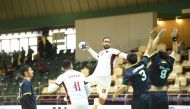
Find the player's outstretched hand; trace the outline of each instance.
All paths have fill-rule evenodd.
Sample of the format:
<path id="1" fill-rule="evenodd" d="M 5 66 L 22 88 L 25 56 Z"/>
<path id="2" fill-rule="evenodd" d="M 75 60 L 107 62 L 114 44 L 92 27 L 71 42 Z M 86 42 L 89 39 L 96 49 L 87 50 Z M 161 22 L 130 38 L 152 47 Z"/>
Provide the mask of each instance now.
<path id="1" fill-rule="evenodd" d="M 87 50 L 91 47 L 90 46 L 88 42 L 86 42 L 86 48 Z"/>
<path id="2" fill-rule="evenodd" d="M 171 37 L 174 38 L 178 39 L 177 38 L 178 29 L 176 28 L 174 28 L 172 34 L 171 32 Z"/>
<path id="3" fill-rule="evenodd" d="M 167 30 L 168 29 L 165 28 L 161 29 L 161 30 L 158 34 L 159 37 L 165 36 L 164 35 Z"/>
<path id="4" fill-rule="evenodd" d="M 155 27 L 151 30 L 149 30 L 149 36 L 152 37 L 153 40 L 157 35 L 159 33 L 157 31 L 157 27 Z"/>
<path id="5" fill-rule="evenodd" d="M 80 41 L 78 45 L 80 49 L 84 51 L 89 49 L 90 47 L 88 43 L 89 42 L 83 41 L 81 41 L 81 43 Z"/>

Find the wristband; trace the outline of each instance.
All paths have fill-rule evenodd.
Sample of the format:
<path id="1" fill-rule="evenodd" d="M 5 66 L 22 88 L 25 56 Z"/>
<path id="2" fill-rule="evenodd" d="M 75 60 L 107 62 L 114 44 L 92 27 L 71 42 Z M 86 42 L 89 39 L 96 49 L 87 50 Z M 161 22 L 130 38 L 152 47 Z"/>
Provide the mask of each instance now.
<path id="1" fill-rule="evenodd" d="M 172 40 L 173 41 L 177 41 L 177 37 L 173 37 Z"/>

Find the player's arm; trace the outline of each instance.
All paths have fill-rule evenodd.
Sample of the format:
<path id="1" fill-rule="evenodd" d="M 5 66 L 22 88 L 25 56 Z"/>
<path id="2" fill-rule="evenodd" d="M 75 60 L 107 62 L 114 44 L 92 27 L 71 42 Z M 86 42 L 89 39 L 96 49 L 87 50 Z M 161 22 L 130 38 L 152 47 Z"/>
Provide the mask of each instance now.
<path id="1" fill-rule="evenodd" d="M 113 94 L 112 101 L 114 101 L 118 95 L 123 93 L 127 90 L 127 86 L 126 85 L 122 85 L 118 88 L 120 89 L 116 89 L 118 90 Z"/>
<path id="2" fill-rule="evenodd" d="M 162 36 L 164 35 L 167 30 L 165 27 L 164 29 L 163 29 L 158 33 L 156 37 L 153 41 L 152 50 L 151 48 L 151 53 L 155 52 L 157 48 L 157 46 Z M 157 31 L 154 32 L 157 33 Z"/>
<path id="3" fill-rule="evenodd" d="M 55 81 L 56 80 L 49 80 L 48 83 L 49 84 L 48 87 L 48 92 L 53 93 L 51 92 L 55 92 L 59 87 L 58 83 L 57 85 Z"/>
<path id="4" fill-rule="evenodd" d="M 151 30 L 149 34 L 149 38 L 148 42 L 144 55 L 149 57 L 150 55 L 150 54 L 152 47 L 153 40 L 156 35 L 157 35 L 156 28 L 155 26 L 155 28 Z"/>
<path id="5" fill-rule="evenodd" d="M 126 59 L 128 54 L 124 53 L 125 52 L 120 52 L 118 56 L 119 57 Z"/>
<path id="6" fill-rule="evenodd" d="M 86 50 L 87 48 L 87 50 L 92 56 L 93 57 L 98 60 L 98 54 L 90 47 L 88 43 L 87 44 Z"/>
<path id="7" fill-rule="evenodd" d="M 126 59 L 128 54 L 125 53 L 120 51 L 117 49 L 112 49 L 111 53 L 112 51 L 112 54 L 114 54 L 118 57 Z"/>
<path id="8" fill-rule="evenodd" d="M 89 83 L 87 82 L 85 82 L 85 88 L 87 96 L 89 96 L 91 93 L 91 87 Z"/>
<path id="9" fill-rule="evenodd" d="M 177 34 L 178 30 L 175 28 L 172 33 L 171 36 L 173 44 L 172 52 L 171 52 L 170 56 L 175 57 L 177 53 Z"/>

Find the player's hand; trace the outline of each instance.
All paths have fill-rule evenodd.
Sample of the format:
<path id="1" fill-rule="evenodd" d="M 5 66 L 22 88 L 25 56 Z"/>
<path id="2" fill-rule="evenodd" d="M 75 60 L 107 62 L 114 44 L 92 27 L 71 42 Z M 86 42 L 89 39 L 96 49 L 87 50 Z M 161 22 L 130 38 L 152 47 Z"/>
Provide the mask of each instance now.
<path id="1" fill-rule="evenodd" d="M 48 83 L 49 84 L 54 84 L 55 82 L 55 80 L 50 80 L 49 78 Z"/>
<path id="2" fill-rule="evenodd" d="M 174 28 L 172 33 L 171 34 L 172 39 L 173 38 L 177 38 L 178 29 L 176 28 Z"/>
<path id="3" fill-rule="evenodd" d="M 149 36 L 153 39 L 157 36 L 158 32 L 157 31 L 157 27 L 155 27 L 151 30 L 149 30 Z"/>
<path id="4" fill-rule="evenodd" d="M 117 96 L 116 94 L 113 94 L 112 99 L 112 101 L 115 101 Z"/>
<path id="5" fill-rule="evenodd" d="M 87 41 L 86 43 L 86 49 L 87 51 L 90 47 L 89 43 Z"/>
<path id="6" fill-rule="evenodd" d="M 164 36 L 164 35 L 167 30 L 168 29 L 165 28 L 161 29 L 161 30 L 158 34 L 157 36 L 160 37 Z"/>

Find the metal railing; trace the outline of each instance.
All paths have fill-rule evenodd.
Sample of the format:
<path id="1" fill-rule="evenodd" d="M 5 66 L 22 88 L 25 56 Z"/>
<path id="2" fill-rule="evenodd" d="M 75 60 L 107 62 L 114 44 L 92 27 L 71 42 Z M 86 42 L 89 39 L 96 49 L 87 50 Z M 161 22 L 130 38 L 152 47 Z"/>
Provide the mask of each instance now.
<path id="1" fill-rule="evenodd" d="M 62 104 L 66 104 L 66 101 L 64 99 L 65 96 L 63 95 L 37 95 L 36 98 L 37 104 L 41 105 L 46 104 L 52 104 L 57 105 L 61 104 L 62 106 Z M 169 94 L 168 97 L 169 103 L 173 105 L 190 105 L 190 94 Z M 112 95 L 108 95 L 107 104 L 107 105 L 111 104 L 113 105 L 117 105 L 118 103 L 120 104 L 129 105 L 131 103 L 132 95 L 128 94 L 129 95 L 121 94 L 123 95 L 119 95 L 117 99 L 113 102 L 111 101 Z M 17 95 L 11 95 L 7 96 L 0 96 L 0 105 L 16 105 L 20 104 L 19 100 L 17 100 Z M 92 94 L 89 98 L 89 103 L 91 104 L 93 103 L 93 99 L 97 97 L 99 95 L 95 94 Z"/>

